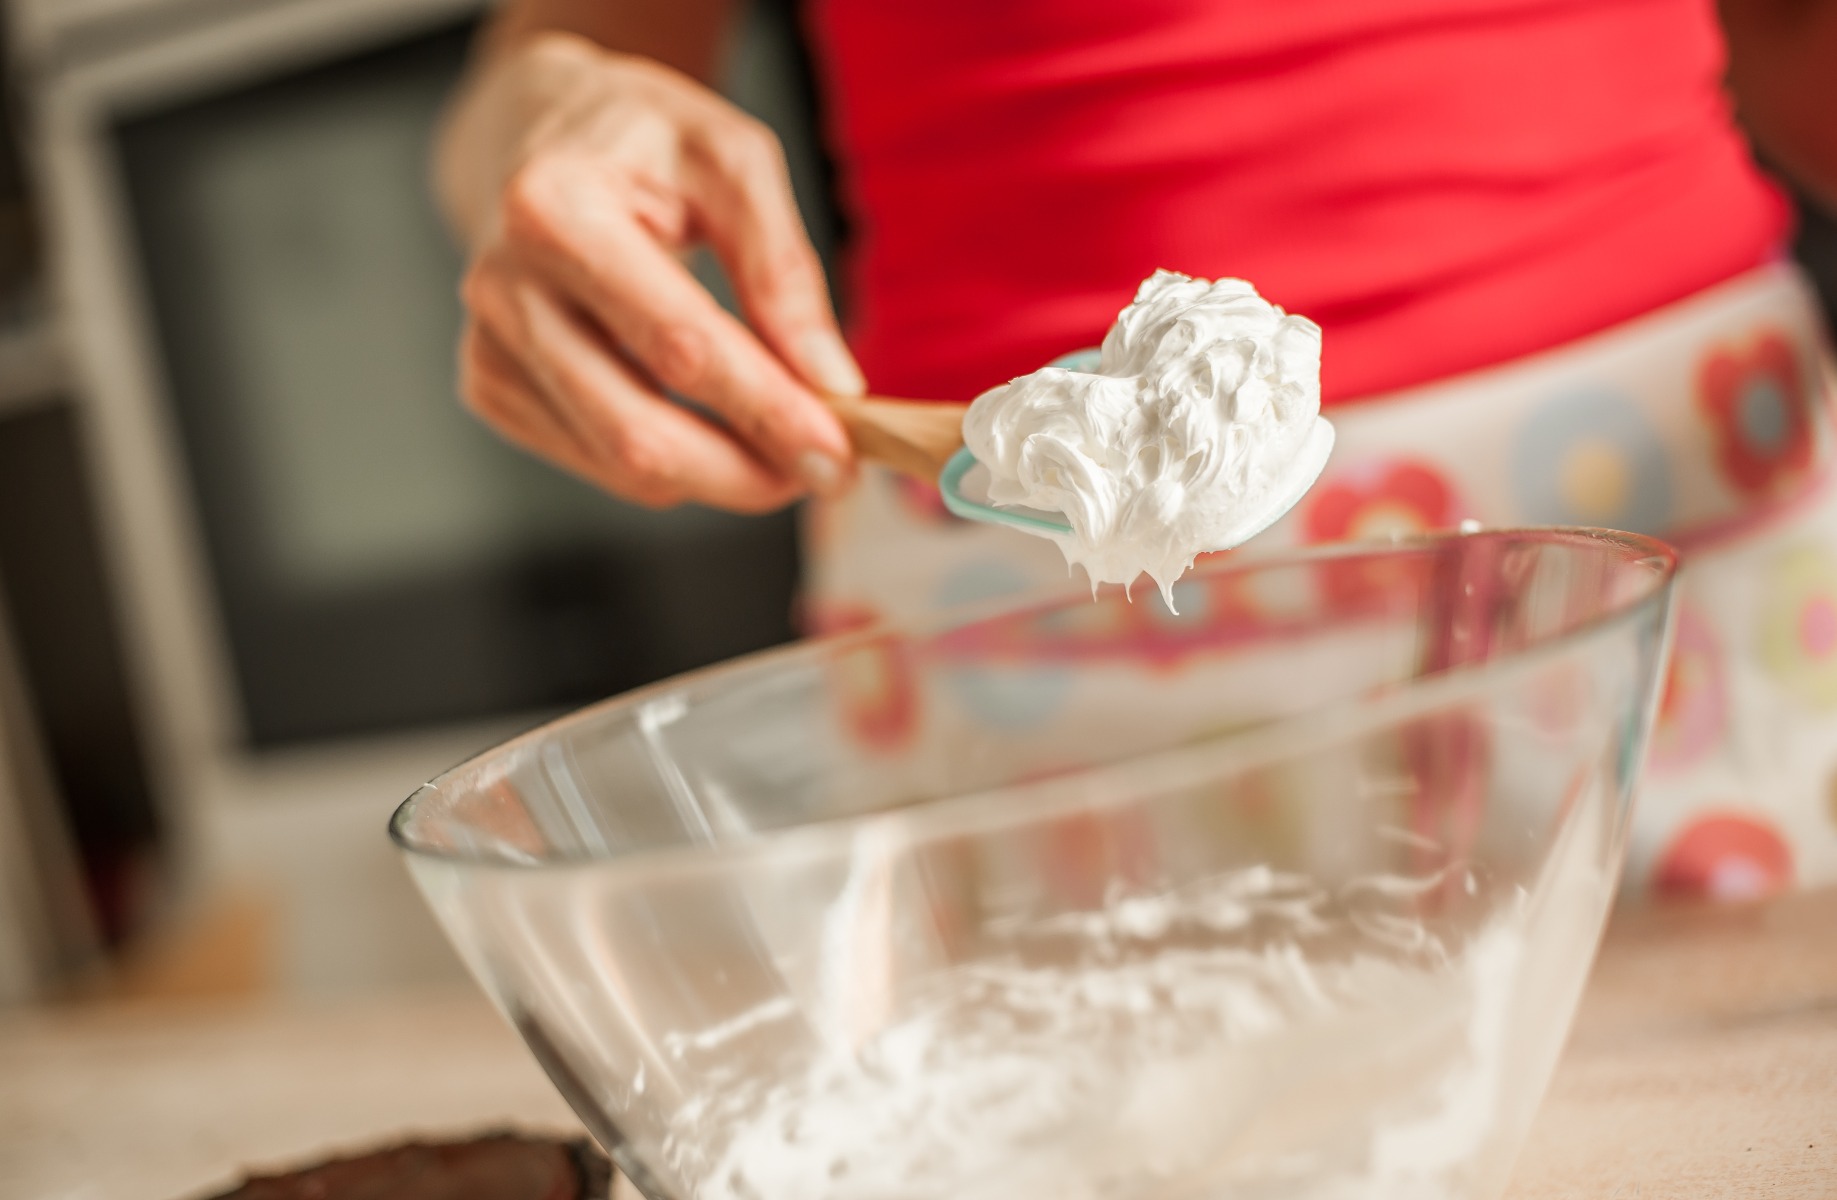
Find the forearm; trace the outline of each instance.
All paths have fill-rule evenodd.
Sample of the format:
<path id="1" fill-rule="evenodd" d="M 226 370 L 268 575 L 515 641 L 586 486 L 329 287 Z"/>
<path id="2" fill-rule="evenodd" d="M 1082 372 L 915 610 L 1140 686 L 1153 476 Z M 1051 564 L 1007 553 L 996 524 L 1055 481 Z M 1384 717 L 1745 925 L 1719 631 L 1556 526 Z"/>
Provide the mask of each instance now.
<path id="1" fill-rule="evenodd" d="M 1719 9 L 1729 48 L 1728 82 L 1735 99 L 1740 120 L 1760 151 L 1830 211 L 1837 211 L 1837 0 L 1719 0 Z"/>
<path id="2" fill-rule="evenodd" d="M 733 6 L 731 0 L 515 0 L 502 8 L 480 38 L 471 63 L 444 116 L 435 149 L 435 190 L 448 220 L 465 242 L 474 244 L 486 227 L 506 179 L 515 167 L 529 131 L 566 102 L 601 49 L 649 57 L 706 82 L 719 62 Z"/>

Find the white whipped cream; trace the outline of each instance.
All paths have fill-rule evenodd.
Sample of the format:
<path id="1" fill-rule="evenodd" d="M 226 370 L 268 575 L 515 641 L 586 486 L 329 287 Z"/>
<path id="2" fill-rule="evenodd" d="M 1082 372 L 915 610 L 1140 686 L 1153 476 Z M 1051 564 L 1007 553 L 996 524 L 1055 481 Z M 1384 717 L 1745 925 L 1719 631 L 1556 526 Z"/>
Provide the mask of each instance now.
<path id="1" fill-rule="evenodd" d="M 1104 339 L 1095 373 L 1049 367 L 984 393 L 972 403 L 964 420 L 965 444 L 990 473 L 990 501 L 1063 513 L 1072 533 L 1056 538 L 1071 564 L 1083 566 L 1093 583 L 1129 583 L 1146 571 L 1172 606 L 1171 586 L 1204 551 L 1233 547 L 1268 526 L 1296 503 L 1322 471 L 1333 442 L 1333 429 L 1320 414 L 1320 328 L 1265 301 L 1248 282 L 1235 279 L 1209 281 L 1160 270 L 1144 282 Z"/>

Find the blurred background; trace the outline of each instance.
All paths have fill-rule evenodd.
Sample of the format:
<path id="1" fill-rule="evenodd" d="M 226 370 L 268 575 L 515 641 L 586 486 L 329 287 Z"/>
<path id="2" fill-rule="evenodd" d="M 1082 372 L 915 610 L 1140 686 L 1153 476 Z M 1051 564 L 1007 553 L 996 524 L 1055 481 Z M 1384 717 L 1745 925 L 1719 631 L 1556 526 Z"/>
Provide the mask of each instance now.
<path id="1" fill-rule="evenodd" d="M 14 0 L 5 29 L 6 132 L 0 155 L 0 997 L 83 984 L 147 990 L 334 989 L 414 981 L 458 972 L 383 836 L 392 804 L 438 770 L 555 711 L 792 637 L 795 514 L 748 520 L 691 508 L 659 515 L 618 504 L 501 444 L 455 403 L 458 258 L 426 194 L 429 136 L 485 4 L 468 0 Z M 731 49 L 727 91 L 784 134 L 812 229 L 825 252 L 835 237 L 792 9 L 761 3 Z"/>
<path id="2" fill-rule="evenodd" d="M 431 774 L 552 712 L 791 637 L 796 514 L 748 520 L 694 509 L 650 514 L 607 499 L 498 443 L 455 402 L 458 256 L 439 225 L 425 187 L 429 134 L 485 4 L 478 0 L 8 0 L 0 60 L 6 115 L 0 134 L 0 996 L 353 990 L 459 975 L 382 833 L 393 804 Z M 726 91 L 784 137 L 808 223 L 826 255 L 841 236 L 815 132 L 813 96 L 792 0 L 760 0 L 730 49 Z M 1807 207 L 1797 248 L 1837 312 L 1837 226 Z"/>

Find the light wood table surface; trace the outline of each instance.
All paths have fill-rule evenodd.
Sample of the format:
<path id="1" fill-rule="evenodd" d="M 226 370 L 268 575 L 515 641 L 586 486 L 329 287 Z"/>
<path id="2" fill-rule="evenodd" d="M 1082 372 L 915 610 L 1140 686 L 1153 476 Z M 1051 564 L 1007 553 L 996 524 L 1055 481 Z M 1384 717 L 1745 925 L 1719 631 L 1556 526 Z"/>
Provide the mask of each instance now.
<path id="1" fill-rule="evenodd" d="M 458 1136 L 501 1124 L 572 1131 L 573 1120 L 508 1029 L 470 992 L 455 990 L 310 1005 L 255 1001 L 236 1005 L 122 1005 L 0 1014 L 0 1199 L 15 1200 L 175 1200 L 230 1181 L 244 1165 L 286 1165 L 416 1132 Z M 1645 910 L 1616 919 L 1559 1072 L 1519 1167 L 1509 1200 L 1679 1200 L 1718 1197 L 1837 1199 L 1837 891 L 1821 891 L 1753 907 Z"/>

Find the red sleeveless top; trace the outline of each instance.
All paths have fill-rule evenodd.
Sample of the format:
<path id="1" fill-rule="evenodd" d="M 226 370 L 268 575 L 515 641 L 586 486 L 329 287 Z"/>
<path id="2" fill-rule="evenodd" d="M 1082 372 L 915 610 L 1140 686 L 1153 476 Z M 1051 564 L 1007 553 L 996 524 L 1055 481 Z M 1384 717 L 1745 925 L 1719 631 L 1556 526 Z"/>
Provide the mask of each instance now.
<path id="1" fill-rule="evenodd" d="M 1778 254 L 1788 228 L 1788 206 L 1751 163 L 1719 86 L 1723 47 L 1710 0 L 811 0 L 810 19 L 852 233 L 846 275 L 851 338 L 873 388 L 891 394 L 964 399 L 1072 349 L 1095 344 L 1139 281 L 1157 268 L 1247 278 L 1275 302 L 1325 327 L 1324 393 L 1332 403 L 1509 360 L 1616 324 L 1737 274 Z"/>

